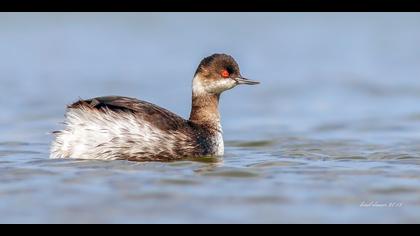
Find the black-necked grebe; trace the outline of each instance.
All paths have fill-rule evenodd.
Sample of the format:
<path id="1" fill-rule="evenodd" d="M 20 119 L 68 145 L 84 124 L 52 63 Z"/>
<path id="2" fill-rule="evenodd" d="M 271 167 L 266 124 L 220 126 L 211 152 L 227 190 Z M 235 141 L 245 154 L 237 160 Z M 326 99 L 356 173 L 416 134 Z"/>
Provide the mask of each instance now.
<path id="1" fill-rule="evenodd" d="M 192 107 L 189 120 L 184 119 L 174 113 L 150 103 L 132 98 L 115 96 L 94 98 L 89 100 L 81 100 L 67 107 L 65 130 L 53 132 L 56 136 L 51 148 L 51 158 L 68 158 L 114 160 L 119 159 L 139 161 L 166 161 L 192 157 L 215 156 L 222 156 L 224 152 L 224 146 L 218 108 L 220 93 L 241 84 L 254 85 L 260 83 L 242 77 L 237 63 L 231 56 L 224 54 L 214 54 L 203 59 L 199 65 L 194 76 L 192 88 Z"/>

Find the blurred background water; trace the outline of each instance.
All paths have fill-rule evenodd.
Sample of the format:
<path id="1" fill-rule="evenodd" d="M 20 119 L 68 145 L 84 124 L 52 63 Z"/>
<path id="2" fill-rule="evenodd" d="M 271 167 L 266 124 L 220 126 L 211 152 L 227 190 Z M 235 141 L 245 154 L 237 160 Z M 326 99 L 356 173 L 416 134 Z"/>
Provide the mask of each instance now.
<path id="1" fill-rule="evenodd" d="M 312 223 L 420 223 L 420 46 L 420 14 L 414 13 L 0 13 L 0 198 L 0 223 Z M 49 160 L 50 132 L 60 128 L 66 105 L 78 99 L 106 95 L 132 96 L 155 103 L 185 117 L 189 115 L 192 76 L 200 59 L 216 52 L 229 53 L 237 59 L 243 75 L 263 83 L 255 87 L 241 87 L 223 94 L 221 104 L 226 150 L 225 158 L 219 160 L 185 161 L 170 163 L 143 163 L 116 161 Z"/>

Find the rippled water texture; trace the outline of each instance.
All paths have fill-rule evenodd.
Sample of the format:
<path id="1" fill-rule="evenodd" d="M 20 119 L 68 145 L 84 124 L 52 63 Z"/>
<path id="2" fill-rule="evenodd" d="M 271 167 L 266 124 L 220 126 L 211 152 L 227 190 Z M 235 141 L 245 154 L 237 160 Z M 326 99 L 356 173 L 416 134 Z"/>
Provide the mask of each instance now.
<path id="1" fill-rule="evenodd" d="M 207 13 L 148 13 L 0 13 L 0 223 L 315 223 L 420 223 L 420 49 L 417 45 L 420 40 L 420 14 L 374 13 Z M 155 103 L 187 118 L 190 109 L 191 79 L 200 58 L 215 52 L 225 52 L 233 55 L 240 64 L 243 76 L 262 81 L 260 86 L 238 88 L 222 95 L 221 108 L 226 146 L 225 158 L 165 163 L 141 163 L 121 161 L 48 160 L 50 132 L 61 127 L 65 105 L 78 99 L 106 95 L 122 95 L 135 97 Z"/>

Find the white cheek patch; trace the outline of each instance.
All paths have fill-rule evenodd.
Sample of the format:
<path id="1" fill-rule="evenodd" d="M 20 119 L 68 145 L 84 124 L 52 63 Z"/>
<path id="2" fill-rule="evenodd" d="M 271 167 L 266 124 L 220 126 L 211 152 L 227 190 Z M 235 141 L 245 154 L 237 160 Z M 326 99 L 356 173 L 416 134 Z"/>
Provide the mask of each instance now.
<path id="1" fill-rule="evenodd" d="M 197 75 L 198 76 L 194 77 L 193 81 L 192 88 L 194 94 L 201 94 L 206 93 L 205 87 L 204 86 L 202 82 L 201 83 L 202 79 L 202 78 Z"/>
<path id="2" fill-rule="evenodd" d="M 204 82 L 204 79 L 198 76 L 196 76 L 193 80 L 193 90 L 194 94 L 213 93 L 220 93 L 227 90 L 234 88 L 237 85 L 235 80 L 229 78 L 216 80 L 209 82 Z"/>
<path id="3" fill-rule="evenodd" d="M 218 80 L 213 82 L 206 86 L 206 90 L 213 93 L 220 93 L 227 90 L 231 89 L 236 86 L 236 81 L 232 80 L 234 79 L 226 78 L 228 79 Z"/>

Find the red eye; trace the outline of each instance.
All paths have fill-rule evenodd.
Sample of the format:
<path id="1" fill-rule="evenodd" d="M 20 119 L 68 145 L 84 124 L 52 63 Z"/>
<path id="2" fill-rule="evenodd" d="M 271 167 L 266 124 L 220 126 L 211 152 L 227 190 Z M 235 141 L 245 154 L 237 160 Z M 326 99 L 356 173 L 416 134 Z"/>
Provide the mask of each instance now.
<path id="1" fill-rule="evenodd" d="M 222 70 L 221 72 L 221 76 L 224 78 L 228 78 L 230 75 L 228 71 L 226 70 Z"/>

